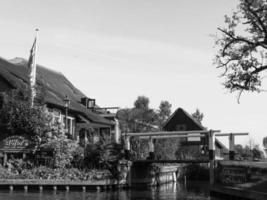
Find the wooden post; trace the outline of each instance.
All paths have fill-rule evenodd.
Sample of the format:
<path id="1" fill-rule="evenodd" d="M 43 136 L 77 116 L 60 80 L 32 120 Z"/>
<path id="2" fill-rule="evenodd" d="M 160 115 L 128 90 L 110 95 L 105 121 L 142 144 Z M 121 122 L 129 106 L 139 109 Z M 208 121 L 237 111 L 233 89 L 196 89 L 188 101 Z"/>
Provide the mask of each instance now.
<path id="1" fill-rule="evenodd" d="M 125 149 L 126 159 L 129 160 L 130 158 L 130 152 L 131 148 L 130 143 L 130 136 L 126 136 L 125 139 Z"/>
<path id="2" fill-rule="evenodd" d="M 119 144 L 120 142 L 120 132 L 119 123 L 118 119 L 115 119 L 115 137 L 114 135 L 115 142 Z"/>
<path id="3" fill-rule="evenodd" d="M 215 140 L 214 133 L 211 129 L 208 134 L 209 134 L 209 157 L 210 171 L 209 175 L 210 173 L 210 185 L 214 185 L 214 181 L 215 177 L 214 172 L 215 156 Z"/>
<path id="4" fill-rule="evenodd" d="M 154 160 L 155 156 L 154 151 L 154 142 L 152 137 L 150 137 L 149 140 L 149 158 L 150 160 Z"/>
<path id="5" fill-rule="evenodd" d="M 130 136 L 126 136 L 125 141 L 125 149 L 130 151 L 131 147 L 130 146 Z"/>
<path id="6" fill-rule="evenodd" d="M 85 192 L 86 192 L 86 186 L 82 186 L 82 191 Z"/>
<path id="7" fill-rule="evenodd" d="M 235 153 L 234 148 L 235 142 L 234 138 L 235 140 L 234 136 L 235 138 L 234 134 L 231 133 L 229 136 L 229 160 L 234 160 L 235 158 Z"/>
<path id="8" fill-rule="evenodd" d="M 14 190 L 14 186 L 12 185 L 10 185 L 9 188 L 10 191 L 13 191 Z"/>
<path id="9" fill-rule="evenodd" d="M 3 165 L 5 166 L 7 162 L 7 154 L 8 153 L 4 152 Z"/>

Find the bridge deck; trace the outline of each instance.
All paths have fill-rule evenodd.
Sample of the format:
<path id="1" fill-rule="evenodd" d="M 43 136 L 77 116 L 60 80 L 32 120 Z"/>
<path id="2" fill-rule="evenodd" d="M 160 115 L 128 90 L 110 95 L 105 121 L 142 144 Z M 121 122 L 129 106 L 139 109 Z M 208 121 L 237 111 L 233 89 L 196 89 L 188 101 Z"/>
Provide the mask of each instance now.
<path id="1" fill-rule="evenodd" d="M 202 163 L 209 163 L 209 160 L 205 159 L 201 160 L 136 160 L 132 162 L 135 163 L 189 163 L 193 164 Z"/>

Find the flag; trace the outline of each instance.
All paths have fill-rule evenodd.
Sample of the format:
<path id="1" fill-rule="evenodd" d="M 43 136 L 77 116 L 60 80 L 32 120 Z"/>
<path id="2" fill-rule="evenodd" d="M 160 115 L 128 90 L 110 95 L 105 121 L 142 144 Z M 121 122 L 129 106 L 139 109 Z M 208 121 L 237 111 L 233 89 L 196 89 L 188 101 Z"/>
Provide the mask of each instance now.
<path id="1" fill-rule="evenodd" d="M 36 81 L 36 59 L 37 41 L 37 35 L 36 36 L 33 43 L 32 47 L 30 51 L 30 54 L 28 62 L 28 71 L 30 87 L 30 94 L 31 106 L 33 106 L 34 99 L 36 95 L 36 91 L 35 87 Z M 35 32 L 37 33 L 37 31 Z"/>

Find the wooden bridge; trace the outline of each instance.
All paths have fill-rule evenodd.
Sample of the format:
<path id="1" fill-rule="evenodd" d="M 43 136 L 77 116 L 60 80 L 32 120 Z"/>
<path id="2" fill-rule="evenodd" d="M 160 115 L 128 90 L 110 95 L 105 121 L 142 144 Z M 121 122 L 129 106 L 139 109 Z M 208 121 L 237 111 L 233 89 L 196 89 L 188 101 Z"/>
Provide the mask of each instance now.
<path id="1" fill-rule="evenodd" d="M 248 133 L 220 133 L 220 130 L 197 130 L 195 131 L 163 131 L 157 132 L 135 133 L 123 133 L 122 135 L 125 141 L 125 148 L 126 152 L 130 152 L 131 148 L 130 139 L 132 137 L 137 137 L 141 139 L 148 139 L 149 148 L 149 152 L 150 158 L 154 158 L 154 149 L 155 151 L 154 143 L 154 139 L 171 138 L 192 138 L 196 137 L 198 138 L 207 137 L 208 146 L 209 154 L 208 159 L 190 160 L 157 160 L 153 159 L 143 160 L 137 160 L 133 162 L 138 163 L 148 163 L 146 164 L 153 163 L 209 163 L 210 173 L 210 182 L 213 186 L 214 180 L 215 155 L 215 137 L 221 137 L 225 136 L 229 138 L 229 160 L 234 160 L 234 154 L 235 136 L 241 136 L 248 135 Z"/>

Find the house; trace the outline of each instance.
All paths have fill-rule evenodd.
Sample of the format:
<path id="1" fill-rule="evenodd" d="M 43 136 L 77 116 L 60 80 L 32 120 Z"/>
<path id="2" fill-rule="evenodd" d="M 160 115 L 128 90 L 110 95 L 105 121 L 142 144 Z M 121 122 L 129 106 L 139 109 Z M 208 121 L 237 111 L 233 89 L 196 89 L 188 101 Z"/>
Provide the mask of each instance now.
<path id="1" fill-rule="evenodd" d="M 53 116 L 53 120 L 57 120 L 60 122 L 65 123 L 66 119 L 66 109 L 64 101 L 63 101 L 66 96 L 69 100 L 69 104 L 67 108 L 67 127 L 65 127 L 72 137 L 78 140 L 85 137 L 87 135 L 88 140 L 97 141 L 102 136 L 108 137 L 112 140 L 114 140 L 116 133 L 114 131 L 117 127 L 115 117 L 111 118 L 106 118 L 95 112 L 93 108 L 98 107 L 95 103 L 95 99 L 89 98 L 74 86 L 63 74 L 37 64 L 36 75 L 36 80 L 37 86 L 40 86 L 44 88 L 44 101 L 47 106 L 48 110 Z M 19 87 L 22 85 L 29 85 L 27 66 L 27 61 L 21 58 L 17 58 L 10 60 L 6 60 L 0 57 L 0 92 L 7 92 Z M 94 133 L 89 135 L 88 133 Z"/>
<path id="2" fill-rule="evenodd" d="M 182 108 L 178 108 L 166 121 L 163 125 L 163 130 L 166 131 L 189 131 L 204 130 L 208 130 L 204 126 L 183 109 Z M 204 147 L 207 143 L 207 139 L 206 138 L 194 137 L 190 137 L 181 139 L 182 141 L 182 145 L 193 148 L 198 148 L 200 151 L 204 149 L 199 149 Z M 228 158 L 228 150 L 216 137 L 215 142 L 215 159 L 221 159 Z M 207 151 L 207 145 L 205 149 L 205 150 Z"/>

